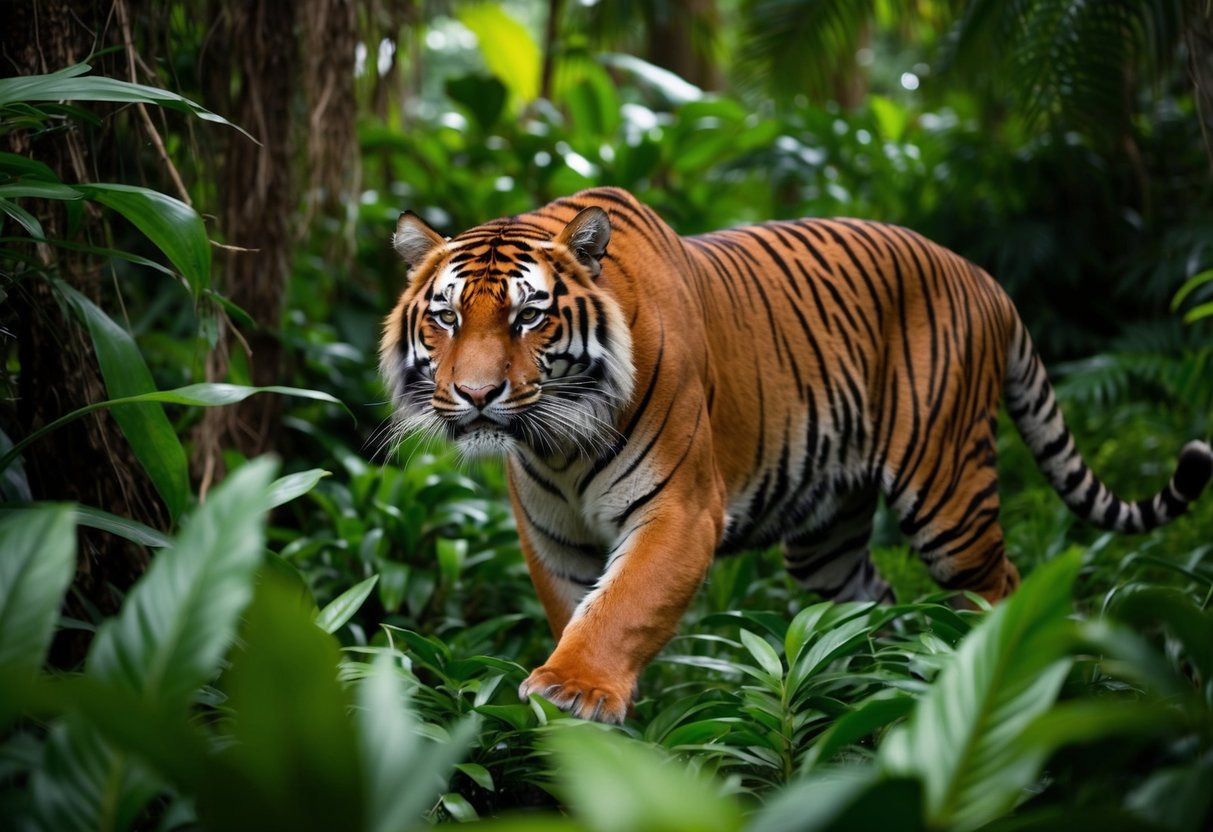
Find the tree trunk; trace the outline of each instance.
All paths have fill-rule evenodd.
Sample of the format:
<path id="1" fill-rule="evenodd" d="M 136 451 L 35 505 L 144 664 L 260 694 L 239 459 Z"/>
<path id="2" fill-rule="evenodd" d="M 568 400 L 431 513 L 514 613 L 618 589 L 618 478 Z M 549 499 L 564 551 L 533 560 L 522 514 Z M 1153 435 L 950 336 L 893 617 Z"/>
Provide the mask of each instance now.
<path id="1" fill-rule="evenodd" d="M 715 0 L 670 0 L 650 7 L 648 26 L 648 54 L 651 62 L 676 74 L 685 80 L 704 90 L 720 90 L 723 86 L 723 76 L 714 59 L 714 43 L 720 24 Z"/>
<path id="2" fill-rule="evenodd" d="M 260 147 L 234 131 L 230 136 L 222 173 L 223 209 L 220 219 L 227 245 L 243 250 L 229 250 L 223 258 L 222 292 L 257 324 L 253 330 L 238 332 L 230 321 L 224 324 L 220 345 L 208 363 L 208 379 L 221 381 L 227 376 L 231 350 L 245 351 L 252 385 L 275 385 L 282 381 L 281 313 L 291 266 L 293 245 L 291 219 L 295 193 L 291 182 L 291 109 L 298 70 L 294 33 L 296 4 L 290 0 L 223 0 L 217 77 L 238 84 L 233 103 L 225 109 L 231 119 L 258 139 Z M 236 406 L 208 409 L 197 435 L 197 464 L 201 469 L 203 490 L 224 473 L 222 450 L 233 447 L 248 458 L 274 450 L 281 411 L 279 396 L 255 396 Z"/>
<path id="3" fill-rule="evenodd" d="M 6 288 L 9 297 L 1 308 L 0 334 L 11 333 L 19 363 L 16 384 L 16 407 L 0 409 L 5 431 L 14 442 L 70 411 L 108 398 L 88 333 L 71 317 L 63 314 L 46 276 L 56 276 L 101 305 L 101 267 L 89 257 L 34 244 L 29 246 L 41 267 Z M 116 422 L 105 410 L 63 426 L 25 451 L 24 466 L 33 499 L 78 502 L 163 529 L 169 526 L 168 514 Z M 5 5 L 5 25 L 0 31 L 4 75 L 25 75 L 54 71 L 84 60 L 98 47 L 105 9 L 85 0 L 25 0 Z M 81 596 L 103 614 L 117 610 L 118 599 L 111 590 L 125 591 L 146 567 L 146 551 L 107 533 L 81 528 L 75 586 Z M 49 164 L 61 180 L 69 184 L 98 179 L 87 143 L 77 126 L 32 138 L 23 130 L 5 136 L 6 150 Z M 29 203 L 49 238 L 67 237 L 66 216 L 57 202 Z M 105 239 L 102 215 L 89 205 L 79 237 L 96 241 Z M 52 659 L 68 665 L 81 658 L 84 641 L 57 641 Z M 86 620 L 91 617 L 77 596 L 69 596 L 68 613 Z"/>

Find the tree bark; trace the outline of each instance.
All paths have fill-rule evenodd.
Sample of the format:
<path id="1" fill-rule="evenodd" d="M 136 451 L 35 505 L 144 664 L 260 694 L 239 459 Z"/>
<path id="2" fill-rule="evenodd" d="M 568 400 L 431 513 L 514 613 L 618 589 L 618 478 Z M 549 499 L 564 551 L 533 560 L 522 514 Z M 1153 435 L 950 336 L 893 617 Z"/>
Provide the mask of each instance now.
<path id="1" fill-rule="evenodd" d="M 47 277 L 56 276 L 103 307 L 100 264 L 89 257 L 30 243 L 26 253 L 32 252 L 40 266 L 6 287 L 8 299 L 0 308 L 0 337 L 10 337 L 18 359 L 15 406 L 0 409 L 5 431 L 14 442 L 70 411 L 108 398 L 88 333 L 70 315 L 64 315 Z M 35 500 L 78 502 L 163 529 L 170 524 L 166 509 L 115 421 L 105 410 L 63 426 L 27 450 L 22 461 Z M 55 71 L 85 59 L 99 46 L 105 9 L 85 0 L 25 0 L 5 5 L 6 25 L 0 28 L 1 67 L 3 75 L 26 75 Z M 146 551 L 107 533 L 81 528 L 75 586 L 80 596 L 104 615 L 116 611 L 121 594 L 146 568 Z M 23 129 L 5 136 L 6 150 L 46 163 L 67 184 L 99 179 L 90 169 L 96 164 L 79 124 L 33 138 Z M 29 204 L 49 238 L 67 238 L 67 225 L 61 204 L 49 201 Z M 70 665 L 82 656 L 82 640 L 57 640 L 51 660 Z M 104 218 L 88 205 L 79 238 L 104 240 Z M 91 616 L 77 596 L 69 596 L 67 613 L 86 620 Z"/>
<path id="2" fill-rule="evenodd" d="M 648 55 L 652 63 L 669 70 L 703 90 L 719 90 L 723 88 L 723 76 L 713 57 L 712 44 L 720 24 L 715 0 L 671 0 L 651 6 L 648 24 Z"/>
<path id="3" fill-rule="evenodd" d="M 208 379 L 223 380 L 227 375 L 231 350 L 245 351 L 252 385 L 277 385 L 282 379 L 281 317 L 293 250 L 291 219 L 295 196 L 291 175 L 292 150 L 291 111 L 298 68 L 294 30 L 296 4 L 290 0 L 224 0 L 217 74 L 238 84 L 233 103 L 226 108 L 230 118 L 257 138 L 259 146 L 235 132 L 230 135 L 222 172 L 223 210 L 220 218 L 226 244 L 243 250 L 229 250 L 223 258 L 222 292 L 257 324 L 254 329 L 239 333 L 231 322 L 224 323 L 220 346 L 208 362 Z M 255 396 L 234 407 L 208 409 L 196 437 L 196 467 L 201 468 L 202 490 L 224 473 L 222 450 L 232 447 L 249 458 L 275 449 L 282 404 L 278 396 Z"/>

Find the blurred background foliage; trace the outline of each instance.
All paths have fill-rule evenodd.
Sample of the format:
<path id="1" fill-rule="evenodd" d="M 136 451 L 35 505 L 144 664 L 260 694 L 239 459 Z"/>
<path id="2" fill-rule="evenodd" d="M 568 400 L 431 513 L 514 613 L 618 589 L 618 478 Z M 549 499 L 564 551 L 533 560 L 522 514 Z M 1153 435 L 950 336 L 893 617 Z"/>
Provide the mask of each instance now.
<path id="1" fill-rule="evenodd" d="M 877 558 L 899 595 L 893 608 L 818 604 L 789 581 L 771 551 L 717 563 L 679 637 L 645 675 L 635 716 L 621 733 L 571 726 L 543 702 L 518 703 L 516 686 L 552 645 L 520 558 L 499 464 L 459 468 L 442 446 L 383 447 L 388 408 L 375 369 L 379 325 L 404 283 L 388 237 L 406 207 L 449 234 L 595 184 L 628 187 L 685 235 L 768 218 L 844 214 L 904 224 L 986 266 L 1010 292 L 1052 369 L 1079 445 L 1097 471 L 1129 497 L 1154 491 L 1186 439 L 1209 435 L 1213 401 L 1213 209 L 1210 142 L 1213 26 L 1205 0 L 507 0 L 185 0 L 169 3 L 33 0 L 6 4 L 0 43 L 0 322 L 5 396 L 0 403 L 0 816 L 20 828 L 409 828 L 417 823 L 496 817 L 498 829 L 841 829 L 872 822 L 935 829 L 1070 827 L 1077 812 L 1101 828 L 1208 829 L 1213 758 L 1213 504 L 1147 538 L 1114 538 L 1073 523 L 1005 419 L 999 451 L 1007 548 L 1024 573 L 1047 573 L 994 615 L 955 611 L 937 595 L 888 520 L 879 524 Z M 269 452 L 282 459 L 282 478 L 254 459 Z"/>

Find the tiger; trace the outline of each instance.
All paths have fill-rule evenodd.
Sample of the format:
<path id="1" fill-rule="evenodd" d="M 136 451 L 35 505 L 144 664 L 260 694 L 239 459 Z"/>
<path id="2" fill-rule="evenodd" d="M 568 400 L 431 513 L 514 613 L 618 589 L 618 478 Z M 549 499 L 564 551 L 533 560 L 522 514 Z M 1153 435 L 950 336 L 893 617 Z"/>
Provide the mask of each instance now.
<path id="1" fill-rule="evenodd" d="M 1078 516 L 1100 528 L 1143 533 L 1182 515 L 1213 475 L 1213 453 L 1203 440 L 1185 445 L 1169 483 L 1153 497 L 1131 502 L 1118 498 L 1091 472 L 1077 450 L 1040 357 L 1010 298 L 983 268 L 905 228 L 867 220 L 814 218 L 772 222 L 683 237 L 626 190 L 603 187 L 560 198 L 530 213 L 492 221 L 447 239 L 409 210 L 400 215 L 391 243 L 408 268 L 406 287 L 384 323 L 379 357 L 398 436 L 416 432 L 446 438 L 466 457 L 505 456 L 508 487 L 524 560 L 555 639 L 555 649 L 519 686 L 522 699 L 537 693 L 576 717 L 620 724 L 632 707 L 640 673 L 671 639 L 716 556 L 781 544 L 787 571 L 804 587 L 827 599 L 889 601 L 891 588 L 871 563 L 869 544 L 879 494 L 894 512 L 905 536 L 939 586 L 998 601 L 1017 589 L 1020 574 L 1006 556 L 997 491 L 996 430 L 1001 399 L 1051 485 Z"/>

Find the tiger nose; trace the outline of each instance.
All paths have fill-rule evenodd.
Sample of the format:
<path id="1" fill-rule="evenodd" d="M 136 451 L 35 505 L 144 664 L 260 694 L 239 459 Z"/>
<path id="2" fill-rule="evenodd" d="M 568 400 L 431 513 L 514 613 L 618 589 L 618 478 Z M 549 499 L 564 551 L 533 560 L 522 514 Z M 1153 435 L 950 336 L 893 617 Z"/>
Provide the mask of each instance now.
<path id="1" fill-rule="evenodd" d="M 495 386 L 491 385 L 473 386 L 456 383 L 455 388 L 457 394 L 478 408 L 482 408 L 501 395 L 505 388 L 505 381 Z"/>

